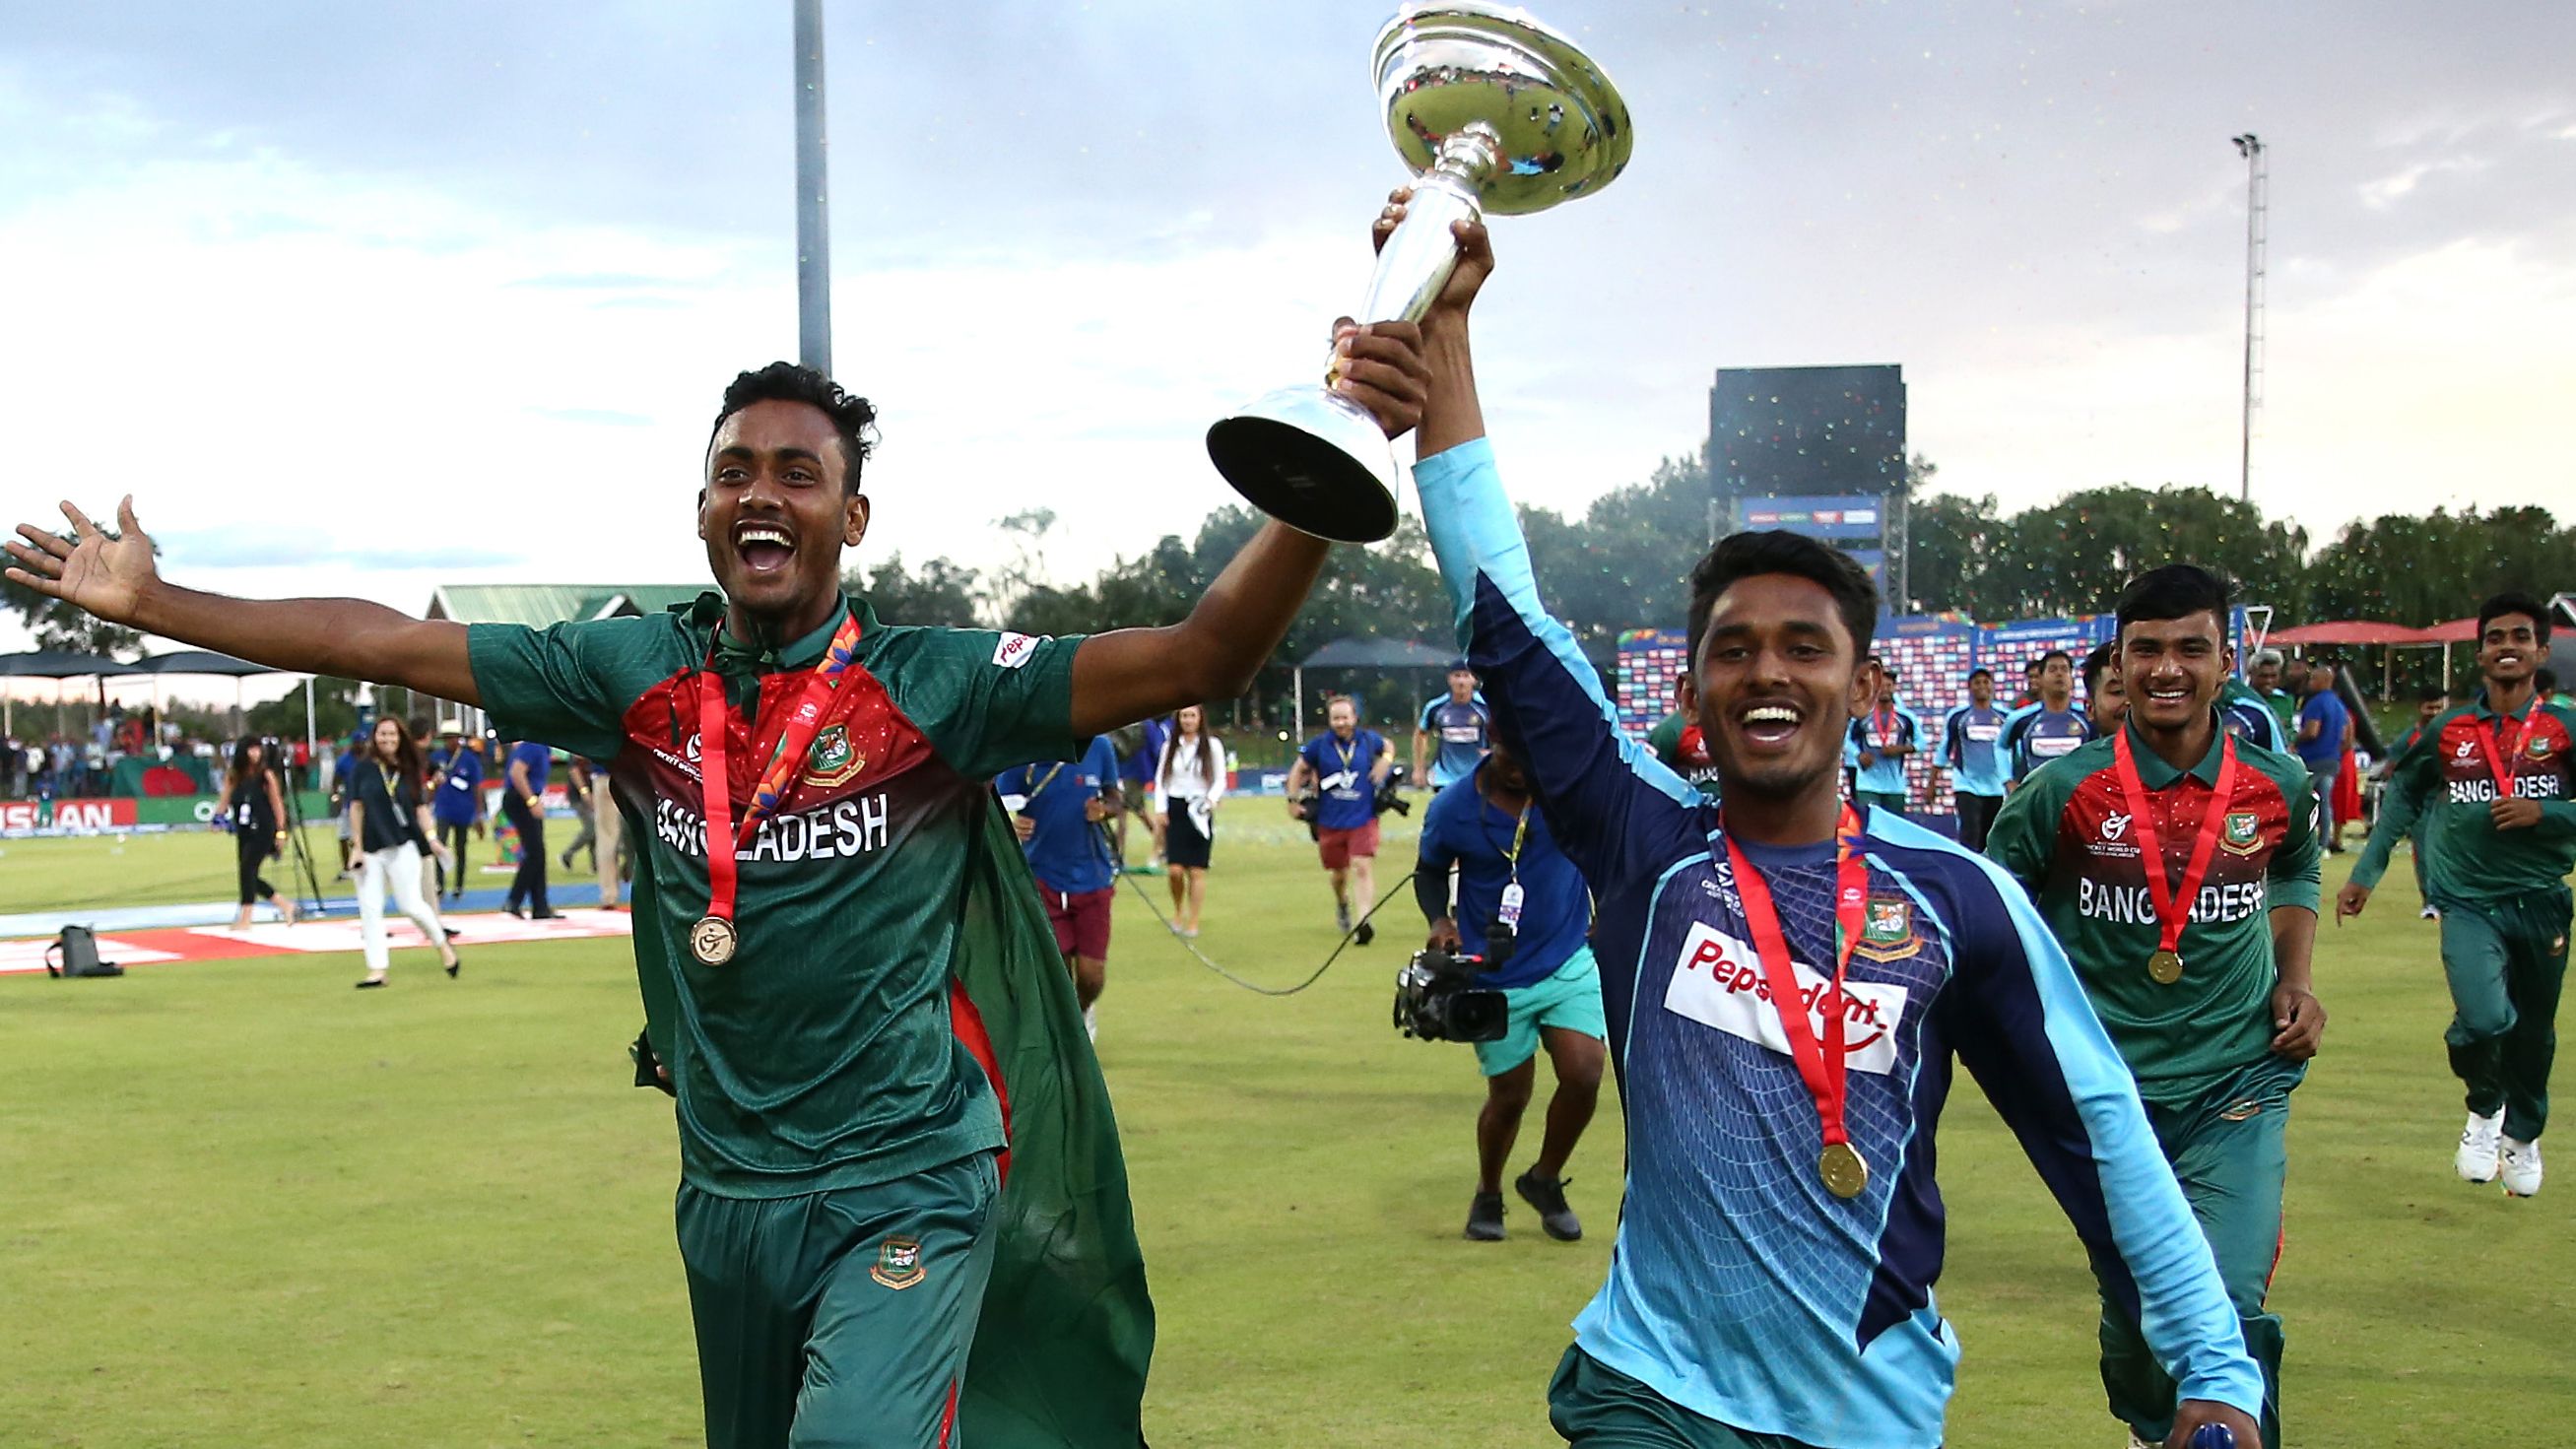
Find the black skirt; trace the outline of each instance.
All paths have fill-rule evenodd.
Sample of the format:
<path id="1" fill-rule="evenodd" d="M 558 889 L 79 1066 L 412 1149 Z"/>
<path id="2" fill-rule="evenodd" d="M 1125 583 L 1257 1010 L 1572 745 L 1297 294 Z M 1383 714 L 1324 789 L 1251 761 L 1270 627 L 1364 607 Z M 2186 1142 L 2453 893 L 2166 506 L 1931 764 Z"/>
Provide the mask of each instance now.
<path id="1" fill-rule="evenodd" d="M 1166 806 L 1165 858 L 1168 867 L 1192 867 L 1204 869 L 1210 865 L 1212 830 L 1202 831 L 1188 801 L 1173 798 Z"/>

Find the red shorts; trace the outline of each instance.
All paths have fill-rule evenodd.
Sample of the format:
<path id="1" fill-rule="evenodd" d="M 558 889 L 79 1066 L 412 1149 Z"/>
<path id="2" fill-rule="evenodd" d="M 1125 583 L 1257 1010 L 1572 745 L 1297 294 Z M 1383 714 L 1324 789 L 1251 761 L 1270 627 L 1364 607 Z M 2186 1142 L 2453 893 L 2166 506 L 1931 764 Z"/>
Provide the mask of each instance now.
<path id="1" fill-rule="evenodd" d="M 1378 821 L 1373 818 L 1365 826 L 1346 829 L 1322 829 L 1318 836 L 1319 852 L 1323 866 L 1329 870 L 1344 870 L 1353 857 L 1373 858 L 1377 852 L 1380 838 Z"/>
<path id="2" fill-rule="evenodd" d="M 1065 955 L 1105 962 L 1110 938 L 1111 911 L 1114 886 L 1083 893 L 1062 893 L 1040 882 L 1038 889 L 1060 950 Z"/>

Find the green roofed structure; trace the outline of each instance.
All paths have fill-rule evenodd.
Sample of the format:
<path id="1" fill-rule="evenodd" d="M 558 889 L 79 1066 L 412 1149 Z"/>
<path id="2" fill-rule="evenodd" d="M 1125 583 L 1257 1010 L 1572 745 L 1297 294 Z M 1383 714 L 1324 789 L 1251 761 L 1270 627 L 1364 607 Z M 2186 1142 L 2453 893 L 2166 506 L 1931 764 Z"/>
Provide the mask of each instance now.
<path id="1" fill-rule="evenodd" d="M 692 601 L 714 586 L 709 582 L 686 584 L 533 584 L 509 583 L 444 585 L 436 588 L 423 617 L 466 624 L 501 623 L 541 628 L 557 623 L 656 614 Z M 472 721 L 468 728 L 481 728 L 480 712 L 446 701 L 425 702 L 441 717 Z"/>

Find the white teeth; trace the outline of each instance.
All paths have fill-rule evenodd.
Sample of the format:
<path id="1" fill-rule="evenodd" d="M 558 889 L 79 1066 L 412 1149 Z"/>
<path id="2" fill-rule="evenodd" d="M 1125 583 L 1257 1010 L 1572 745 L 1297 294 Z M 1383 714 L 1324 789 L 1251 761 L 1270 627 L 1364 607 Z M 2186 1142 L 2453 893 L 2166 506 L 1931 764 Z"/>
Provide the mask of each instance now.
<path id="1" fill-rule="evenodd" d="M 761 542 L 773 543 L 783 546 L 792 546 L 792 541 L 784 530 L 764 525 L 753 525 L 738 530 L 736 535 L 737 545 Z"/>
<path id="2" fill-rule="evenodd" d="M 1798 717 L 1795 711 L 1785 707 L 1765 706 L 1751 709 L 1745 713 L 1744 720 L 1748 723 L 1774 723 L 1795 724 Z"/>

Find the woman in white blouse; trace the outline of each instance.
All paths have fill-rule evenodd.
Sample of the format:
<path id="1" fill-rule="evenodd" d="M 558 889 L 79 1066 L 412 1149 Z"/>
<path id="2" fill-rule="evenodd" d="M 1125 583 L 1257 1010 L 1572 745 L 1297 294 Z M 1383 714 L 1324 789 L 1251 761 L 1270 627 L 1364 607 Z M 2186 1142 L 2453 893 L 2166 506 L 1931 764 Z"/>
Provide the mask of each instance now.
<path id="1" fill-rule="evenodd" d="M 1194 705 L 1178 711 L 1158 765 L 1155 783 L 1166 810 L 1165 854 L 1173 906 L 1172 928 L 1183 937 L 1198 937 L 1213 836 L 1213 812 L 1226 786 L 1225 756 L 1221 743 L 1204 729 L 1204 710 Z"/>

